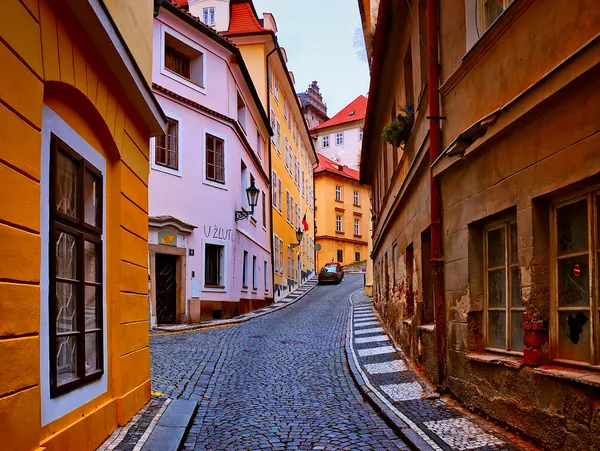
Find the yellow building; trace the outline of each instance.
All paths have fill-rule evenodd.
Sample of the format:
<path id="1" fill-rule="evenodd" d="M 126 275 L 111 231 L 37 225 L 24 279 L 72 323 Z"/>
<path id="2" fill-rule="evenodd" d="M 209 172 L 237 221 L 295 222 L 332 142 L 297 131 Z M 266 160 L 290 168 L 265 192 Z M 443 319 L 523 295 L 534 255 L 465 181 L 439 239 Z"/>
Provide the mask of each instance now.
<path id="1" fill-rule="evenodd" d="M 337 163 L 319 154 L 319 163 L 314 171 L 316 199 L 316 215 L 317 231 L 316 238 L 317 250 L 317 267 L 321 268 L 328 262 L 338 262 L 345 266 L 355 263 L 364 261 L 368 259 L 367 240 L 369 225 L 369 188 L 359 184 L 359 172 L 346 166 Z"/>
<path id="2" fill-rule="evenodd" d="M 150 397 L 147 282 L 147 194 L 149 137 L 163 133 L 165 119 L 148 86 L 151 59 L 152 3 L 147 1 L 87 0 L 5 0 L 0 17 L 0 54 L 3 69 L 0 73 L 0 341 L 0 430 L 3 450 L 95 450 L 117 425 L 125 424 Z"/>
<path id="3" fill-rule="evenodd" d="M 259 20 L 251 0 L 242 1 L 230 4 L 229 29 L 224 34 L 239 47 L 265 109 L 269 112 L 274 135 L 270 141 L 273 245 L 274 291 L 276 299 L 284 296 L 294 290 L 314 274 L 315 267 L 314 248 L 314 200 L 313 167 L 318 160 L 295 92 L 293 74 L 287 70 L 287 57 L 284 49 L 278 45 L 276 34 L 277 29 L 273 15 L 265 13 L 263 19 Z M 299 228 L 304 232 L 299 246 L 296 236 Z M 306 219 L 307 231 L 302 223 Z"/>

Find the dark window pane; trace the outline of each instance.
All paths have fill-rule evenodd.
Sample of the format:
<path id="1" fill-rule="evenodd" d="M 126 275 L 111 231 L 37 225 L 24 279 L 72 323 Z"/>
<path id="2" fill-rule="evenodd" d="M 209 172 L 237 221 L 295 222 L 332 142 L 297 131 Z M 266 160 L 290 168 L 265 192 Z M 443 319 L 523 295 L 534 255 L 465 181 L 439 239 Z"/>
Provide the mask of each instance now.
<path id="1" fill-rule="evenodd" d="M 488 346 L 494 348 L 505 349 L 506 345 L 506 311 L 488 311 L 489 318 L 488 327 Z"/>
<path id="2" fill-rule="evenodd" d="M 504 228 L 493 230 L 487 233 L 488 241 L 488 268 L 496 267 L 505 266 L 505 235 Z"/>
<path id="3" fill-rule="evenodd" d="M 72 336 L 66 337 L 58 337 L 56 340 L 57 376 L 56 386 L 60 386 L 78 379 L 77 374 L 77 350 L 76 337 Z"/>
<path id="4" fill-rule="evenodd" d="M 98 322 L 98 313 L 97 309 L 99 298 L 99 288 L 91 286 L 85 286 L 85 330 L 90 330 L 102 327 Z"/>
<path id="5" fill-rule="evenodd" d="M 574 360 L 575 361 L 589 362 L 590 358 L 590 324 L 589 311 L 579 311 L 559 312 L 559 320 L 558 357 L 562 359 Z"/>
<path id="6" fill-rule="evenodd" d="M 588 223 L 587 200 L 582 200 L 562 207 L 557 210 L 557 226 L 558 254 L 561 255 L 574 252 L 588 250 Z"/>
<path id="7" fill-rule="evenodd" d="M 64 232 L 59 231 L 56 244 L 56 277 L 75 280 L 77 279 L 77 242 L 76 237 L 73 236 Z"/>
<path id="8" fill-rule="evenodd" d="M 524 342 L 523 311 L 515 311 L 511 313 L 511 330 L 512 350 L 522 352 L 525 347 Z"/>
<path id="9" fill-rule="evenodd" d="M 56 332 L 58 333 L 71 332 L 77 330 L 76 311 L 77 306 L 76 291 L 76 285 L 71 283 L 65 283 L 57 282 L 56 285 L 55 310 L 56 320 Z"/>
<path id="10" fill-rule="evenodd" d="M 522 307 L 521 297 L 520 284 L 519 271 L 519 267 L 515 266 L 510 269 L 511 277 L 511 305 L 514 307 Z"/>
<path id="11" fill-rule="evenodd" d="M 77 171 L 78 173 L 77 163 L 70 157 L 59 151 L 57 154 L 56 171 L 56 178 L 55 205 L 57 210 L 72 217 L 77 217 Z"/>
<path id="12" fill-rule="evenodd" d="M 86 223 L 93 225 L 97 227 L 101 227 L 99 210 L 100 206 L 101 183 L 99 178 L 89 170 L 85 170 L 85 184 L 84 188 L 85 204 L 85 211 L 84 218 Z"/>
<path id="13" fill-rule="evenodd" d="M 101 332 L 95 332 L 91 333 L 87 333 L 85 336 L 85 366 L 86 374 L 92 373 L 98 370 L 102 366 L 99 365 L 100 351 L 100 342 L 101 344 L 100 335 Z"/>
<path id="14" fill-rule="evenodd" d="M 515 265 L 518 261 L 518 246 L 517 227 L 516 223 L 510 225 L 510 250 L 511 256 L 510 263 Z"/>
<path id="15" fill-rule="evenodd" d="M 589 272 L 588 255 L 558 260 L 558 305 L 571 307 L 574 306 L 588 306 L 590 302 L 589 283 Z"/>
<path id="16" fill-rule="evenodd" d="M 503 269 L 488 271 L 488 307 L 506 307 L 506 289 L 505 270 Z"/>
<path id="17" fill-rule="evenodd" d="M 85 281 L 90 282 L 98 282 L 99 280 L 98 249 L 96 244 L 85 240 Z"/>

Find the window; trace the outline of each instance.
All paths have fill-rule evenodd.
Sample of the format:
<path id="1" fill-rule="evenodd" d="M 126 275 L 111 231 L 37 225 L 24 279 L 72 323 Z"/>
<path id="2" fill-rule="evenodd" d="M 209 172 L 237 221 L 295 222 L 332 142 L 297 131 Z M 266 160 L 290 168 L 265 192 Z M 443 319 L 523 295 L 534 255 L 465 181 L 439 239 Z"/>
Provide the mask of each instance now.
<path id="1" fill-rule="evenodd" d="M 336 215 L 336 232 L 342 232 L 342 216 L 340 215 Z"/>
<path id="2" fill-rule="evenodd" d="M 247 288 L 248 284 L 247 284 L 248 264 L 248 253 L 247 251 L 243 251 L 243 255 L 242 280 L 242 288 Z"/>
<path id="3" fill-rule="evenodd" d="M 279 253 L 279 271 L 282 275 L 283 273 L 284 268 L 283 263 L 283 247 L 284 249 L 283 239 L 279 238 L 279 247 L 278 245 Z"/>
<path id="4" fill-rule="evenodd" d="M 292 199 L 290 193 L 286 189 L 286 221 L 291 224 L 293 218 L 292 203 Z"/>
<path id="5" fill-rule="evenodd" d="M 257 155 L 262 162 L 263 159 L 263 153 L 265 145 L 264 141 L 260 133 L 260 132 L 257 131 L 257 138 L 256 151 Z"/>
<path id="6" fill-rule="evenodd" d="M 357 218 L 355 218 L 354 221 L 354 235 L 360 236 L 361 235 L 360 230 L 360 220 Z"/>
<path id="7" fill-rule="evenodd" d="M 342 201 L 342 187 L 340 186 L 336 186 L 335 189 L 335 200 L 338 201 Z"/>
<path id="8" fill-rule="evenodd" d="M 359 191 L 354 191 L 353 202 L 354 206 L 359 206 Z"/>
<path id="9" fill-rule="evenodd" d="M 523 335 L 523 316 L 524 308 L 521 301 L 517 252 L 517 226 L 515 221 L 507 221 L 489 225 L 485 230 L 485 280 L 486 288 L 486 347 L 498 350 L 522 352 L 524 348 Z"/>
<path id="10" fill-rule="evenodd" d="M 300 205 L 297 204 L 296 207 L 296 222 L 297 220 L 295 227 L 296 229 L 300 227 L 301 225 L 301 210 Z"/>
<path id="11" fill-rule="evenodd" d="M 363 130 L 364 129 L 360 128 L 358 133 L 358 137 L 359 141 L 362 141 L 363 139 Z"/>
<path id="12" fill-rule="evenodd" d="M 102 240 L 104 215 L 102 201 L 103 180 L 100 172 L 66 144 L 53 135 L 51 139 L 50 174 L 54 180 L 50 192 L 50 244 L 49 255 L 54 256 L 50 258 L 49 286 L 50 320 L 50 355 L 54 356 L 50 362 L 51 386 L 51 397 L 56 397 L 102 376 L 104 365 L 103 348 L 102 287 L 103 269 Z"/>
<path id="13" fill-rule="evenodd" d="M 272 195 L 272 203 L 273 207 L 277 209 L 278 207 L 278 198 L 277 181 L 278 177 L 275 171 L 273 169 L 272 174 L 272 181 L 271 185 Z"/>
<path id="14" fill-rule="evenodd" d="M 343 250 L 339 250 L 338 248 L 337 253 L 337 262 L 342 263 L 343 261 Z"/>
<path id="15" fill-rule="evenodd" d="M 414 106 L 414 96 L 413 75 L 412 54 L 412 50 L 411 41 L 409 41 L 407 49 L 404 60 L 404 77 L 405 99 L 405 106 Z"/>
<path id="16" fill-rule="evenodd" d="M 305 179 L 305 174 L 303 169 L 301 172 L 301 176 L 300 180 L 301 184 L 301 193 L 302 197 L 305 197 L 306 195 L 306 190 L 305 190 L 307 183 Z"/>
<path id="17" fill-rule="evenodd" d="M 169 71 L 204 88 L 204 62 L 203 53 L 196 49 L 184 43 L 170 34 L 165 33 L 164 60 L 164 67 Z"/>
<path id="18" fill-rule="evenodd" d="M 360 252 L 356 251 L 355 254 L 355 261 L 358 262 L 360 261 Z"/>
<path id="19" fill-rule="evenodd" d="M 599 294 L 597 285 L 600 279 L 600 271 L 597 266 L 600 262 L 600 225 L 598 221 L 600 209 L 600 193 L 593 193 L 578 199 L 555 205 L 553 219 L 554 228 L 552 236 L 555 241 L 553 260 L 553 274 L 554 294 L 551 322 L 552 356 L 556 359 L 595 365 L 600 364 L 599 348 L 595 347 L 600 329 L 595 321 L 600 310 Z"/>
<path id="20" fill-rule="evenodd" d="M 212 181 L 222 184 L 225 184 L 225 170 L 224 147 L 224 141 L 221 139 L 207 133 L 206 136 L 206 179 Z"/>
<path id="21" fill-rule="evenodd" d="M 273 79 L 273 91 L 275 99 L 277 102 L 278 104 L 279 98 L 279 83 L 277 78 L 274 74 Z"/>
<path id="22" fill-rule="evenodd" d="M 273 234 L 273 243 L 274 263 L 274 270 L 279 273 L 279 240 L 277 236 Z"/>
<path id="23" fill-rule="evenodd" d="M 292 174 L 292 163 L 293 165 L 292 156 L 292 150 L 287 138 L 284 139 L 285 153 L 285 166 L 287 170 L 290 175 Z"/>
<path id="24" fill-rule="evenodd" d="M 266 198 L 266 194 L 263 190 L 262 195 L 262 223 L 263 227 L 266 227 L 266 217 L 267 209 Z"/>
<path id="25" fill-rule="evenodd" d="M 295 183 L 299 188 L 300 184 L 300 165 L 298 160 L 296 156 L 294 154 L 294 181 Z"/>
<path id="26" fill-rule="evenodd" d="M 287 100 L 284 99 L 284 120 L 288 126 L 289 128 L 290 124 L 290 111 L 289 106 Z"/>
<path id="27" fill-rule="evenodd" d="M 266 260 L 265 259 L 263 267 L 264 273 L 264 291 L 267 292 L 269 291 L 268 276 L 268 264 Z"/>
<path id="28" fill-rule="evenodd" d="M 246 129 L 246 106 L 244 101 L 239 92 L 237 94 L 237 120 L 240 125 L 244 131 L 245 133 Z"/>
<path id="29" fill-rule="evenodd" d="M 224 272 L 224 246 L 211 244 L 205 244 L 205 287 L 213 287 L 224 288 L 223 274 Z"/>
<path id="30" fill-rule="evenodd" d="M 203 11 L 203 16 L 202 22 L 207 25 L 210 26 L 215 26 L 215 8 L 213 7 L 209 7 L 207 8 L 203 8 L 202 13 Z"/>
<path id="31" fill-rule="evenodd" d="M 478 7 L 479 8 L 480 32 L 481 33 L 485 32 L 495 21 L 508 7 L 514 0 L 479 0 Z"/>
<path id="32" fill-rule="evenodd" d="M 167 125 L 166 134 L 161 136 L 156 139 L 155 160 L 155 164 L 175 170 L 178 170 L 178 132 L 179 126 L 178 121 L 167 117 Z"/>
<path id="33" fill-rule="evenodd" d="M 252 286 L 255 291 L 257 288 L 257 257 L 255 256 L 253 256 L 253 265 L 252 282 Z"/>
<path id="34" fill-rule="evenodd" d="M 322 137 L 322 147 L 325 148 L 329 148 L 330 146 L 329 139 L 329 135 L 327 135 Z"/>
<path id="35" fill-rule="evenodd" d="M 280 125 L 277 119 L 273 110 L 271 110 L 270 115 L 270 124 L 273 131 L 273 135 L 271 138 L 271 140 L 278 154 L 280 154 Z"/>
<path id="36" fill-rule="evenodd" d="M 282 205 L 283 201 L 282 196 L 282 181 L 279 177 L 278 179 L 278 200 L 279 204 L 278 205 L 278 209 L 281 214 L 282 211 Z"/>
<path id="37" fill-rule="evenodd" d="M 337 133 L 336 132 L 335 138 L 336 142 L 336 146 L 343 145 L 343 133 L 341 132 Z"/>

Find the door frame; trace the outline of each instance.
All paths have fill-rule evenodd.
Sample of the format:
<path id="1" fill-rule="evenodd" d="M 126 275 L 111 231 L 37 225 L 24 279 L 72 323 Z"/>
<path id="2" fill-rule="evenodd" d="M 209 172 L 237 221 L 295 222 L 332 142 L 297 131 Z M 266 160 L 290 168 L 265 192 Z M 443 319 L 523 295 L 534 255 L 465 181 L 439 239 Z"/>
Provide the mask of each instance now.
<path id="1" fill-rule="evenodd" d="M 156 254 L 164 254 L 177 256 L 176 267 L 176 278 L 177 282 L 176 301 L 176 323 L 187 323 L 186 302 L 186 261 L 187 249 L 183 248 L 159 244 L 149 244 L 149 263 L 150 285 L 150 296 L 151 316 L 157 318 L 156 307 L 156 279 L 155 270 L 156 266 L 155 259 Z"/>

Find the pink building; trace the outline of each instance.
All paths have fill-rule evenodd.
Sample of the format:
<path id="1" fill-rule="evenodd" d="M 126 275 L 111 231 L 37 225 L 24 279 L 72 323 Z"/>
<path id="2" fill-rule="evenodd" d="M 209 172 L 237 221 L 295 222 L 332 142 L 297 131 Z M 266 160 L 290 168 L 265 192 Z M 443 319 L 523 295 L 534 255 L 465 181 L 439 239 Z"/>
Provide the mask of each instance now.
<path id="1" fill-rule="evenodd" d="M 151 143 L 151 170 L 149 180 L 149 267 L 151 324 L 184 323 L 238 315 L 270 304 L 273 298 L 272 281 L 269 154 L 265 147 L 271 133 L 269 121 L 237 47 L 173 3 L 165 1 L 158 10 L 154 23 L 152 88 L 169 120 L 167 134 Z M 257 205 L 252 215 L 246 190 L 252 185 L 258 189 Z"/>

